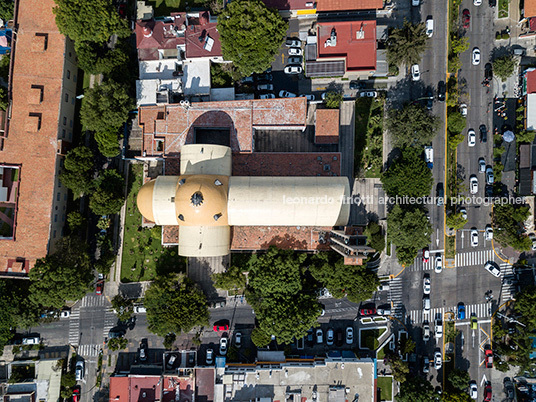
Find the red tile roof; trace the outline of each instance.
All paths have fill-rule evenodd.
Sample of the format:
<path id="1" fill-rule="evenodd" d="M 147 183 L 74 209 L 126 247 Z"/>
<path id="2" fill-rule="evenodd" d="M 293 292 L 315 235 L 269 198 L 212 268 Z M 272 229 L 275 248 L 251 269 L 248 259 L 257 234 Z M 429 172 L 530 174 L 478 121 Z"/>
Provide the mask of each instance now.
<path id="1" fill-rule="evenodd" d="M 535 69 L 531 71 L 527 71 L 525 74 L 526 80 L 526 88 L 527 94 L 536 93 L 536 69 Z"/>
<path id="2" fill-rule="evenodd" d="M 195 389 L 196 401 L 202 401 L 211 402 L 214 400 L 215 368 L 209 367 L 211 368 L 199 368 L 195 370 L 195 378 L 196 380 Z"/>
<path id="3" fill-rule="evenodd" d="M 308 0 L 263 0 L 266 6 L 270 8 L 274 8 L 278 10 L 305 10 L 309 9 L 313 10 L 315 9 L 314 5 L 314 1 Z M 305 5 L 308 3 L 313 4 L 310 6 Z"/>
<path id="4" fill-rule="evenodd" d="M 303 129 L 306 125 L 307 102 L 305 97 L 296 98 L 211 102 L 203 102 L 191 103 L 187 109 L 178 104 L 173 104 L 161 106 L 143 106 L 139 108 L 139 124 L 142 128 L 143 138 L 143 150 L 147 156 L 162 155 L 177 155 L 183 145 L 194 141 L 194 127 L 202 127 L 229 128 L 231 133 L 231 148 L 235 151 L 253 151 L 253 129 L 258 128 L 293 128 Z M 164 152 L 157 151 L 157 139 L 164 140 Z"/>
<path id="5" fill-rule="evenodd" d="M 346 58 L 346 70 L 359 70 L 372 71 L 376 69 L 376 51 L 377 47 L 376 36 L 376 21 L 345 21 L 341 22 L 318 23 L 318 42 L 317 47 L 320 62 L 324 58 Z M 330 37 L 333 29 L 335 29 L 336 35 L 336 46 L 326 46 L 327 41 Z"/>
<path id="6" fill-rule="evenodd" d="M 358 10 L 379 9 L 383 9 L 383 0 L 317 0 L 317 11 L 337 11 Z"/>
<path id="7" fill-rule="evenodd" d="M 56 6 L 54 0 L 19 0 L 15 26 L 18 25 L 17 39 L 14 43 L 13 56 L 13 70 L 10 80 L 12 88 L 12 106 L 7 137 L 3 141 L 3 148 L 0 152 L 0 164 L 16 165 L 20 167 L 20 181 L 15 236 L 15 240 L 0 240 L 0 270 L 6 270 L 9 258 L 23 258 L 33 266 L 35 260 L 47 256 L 56 173 L 57 144 L 60 104 L 62 100 L 62 86 L 66 38 L 58 32 L 52 8 Z M 44 89 L 42 101 L 36 105 L 29 97 L 32 85 L 42 85 Z M 40 126 L 38 132 L 28 130 L 28 122 L 32 120 L 30 113 L 40 114 Z"/>
<path id="8" fill-rule="evenodd" d="M 159 60 L 158 49 L 176 49 L 178 45 L 185 45 L 185 34 L 179 35 L 178 31 L 186 29 L 185 19 L 186 13 L 171 13 L 170 21 L 152 20 L 144 21 L 138 20 L 135 27 L 136 37 L 136 43 L 138 51 L 138 58 L 141 60 Z"/>
<path id="9" fill-rule="evenodd" d="M 189 24 L 186 33 L 186 58 L 213 57 L 222 56 L 221 43 L 219 33 L 217 30 L 217 23 L 209 23 L 209 14 L 207 10 L 198 18 L 189 18 Z M 207 45 L 213 40 L 211 48 Z"/>
<path id="10" fill-rule="evenodd" d="M 130 383 L 130 379 L 127 377 L 110 377 L 109 400 L 111 402 L 113 401 L 128 402 L 130 401 L 130 388 L 129 390 Z"/>
<path id="11" fill-rule="evenodd" d="M 330 248 L 327 240 L 331 227 L 279 227 L 275 226 L 267 227 L 241 226 L 233 226 L 232 230 L 231 251 L 238 251 L 266 250 L 271 246 L 276 246 L 282 249 L 288 249 L 304 251 L 323 250 L 329 250 Z M 321 243 L 318 239 L 322 233 L 326 241 Z"/>
<path id="12" fill-rule="evenodd" d="M 524 3 L 524 16 L 525 18 L 536 17 L 536 0 L 525 0 Z"/>
<path id="13" fill-rule="evenodd" d="M 341 164 L 340 166 L 341 153 L 264 153 L 256 152 L 254 153 L 234 153 L 232 157 L 232 172 L 233 176 L 281 176 L 285 177 L 292 176 L 340 176 Z"/>
<path id="14" fill-rule="evenodd" d="M 339 109 L 316 109 L 315 130 L 315 144 L 337 144 L 339 140 Z"/>
<path id="15" fill-rule="evenodd" d="M 130 402 L 153 402 L 160 398 L 160 394 L 162 385 L 160 376 L 130 376 L 129 378 Z"/>

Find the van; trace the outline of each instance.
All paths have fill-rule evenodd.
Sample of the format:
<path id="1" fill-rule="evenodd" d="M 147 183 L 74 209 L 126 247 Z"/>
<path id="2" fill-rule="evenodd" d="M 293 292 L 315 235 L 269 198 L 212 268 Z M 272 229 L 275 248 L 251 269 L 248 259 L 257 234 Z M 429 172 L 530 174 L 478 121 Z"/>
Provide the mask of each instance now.
<path id="1" fill-rule="evenodd" d="M 428 37 L 432 37 L 433 35 L 434 23 L 432 18 L 431 17 L 427 17 L 429 18 L 426 21 L 426 33 Z"/>

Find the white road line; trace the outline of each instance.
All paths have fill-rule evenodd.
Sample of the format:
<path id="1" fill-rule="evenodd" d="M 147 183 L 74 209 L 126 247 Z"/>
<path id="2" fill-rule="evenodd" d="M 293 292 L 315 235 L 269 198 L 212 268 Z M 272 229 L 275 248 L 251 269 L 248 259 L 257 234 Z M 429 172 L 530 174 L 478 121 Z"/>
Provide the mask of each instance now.
<path id="1" fill-rule="evenodd" d="M 424 318 L 431 322 L 439 317 L 443 317 L 445 311 L 457 311 L 457 305 L 446 309 L 444 307 L 438 308 L 432 308 L 429 314 L 423 314 L 423 310 L 409 310 L 409 317 L 412 323 L 417 324 L 423 323 Z M 476 315 L 479 319 L 480 318 L 490 317 L 489 311 L 489 307 L 487 303 L 481 303 L 479 304 L 465 305 L 466 311 L 466 319 L 469 319 L 472 314 Z"/>
<path id="2" fill-rule="evenodd" d="M 69 318 L 69 344 L 74 345 L 74 346 L 78 345 L 79 338 L 79 334 L 80 316 L 79 308 L 76 308 L 71 310 L 71 314 Z"/>

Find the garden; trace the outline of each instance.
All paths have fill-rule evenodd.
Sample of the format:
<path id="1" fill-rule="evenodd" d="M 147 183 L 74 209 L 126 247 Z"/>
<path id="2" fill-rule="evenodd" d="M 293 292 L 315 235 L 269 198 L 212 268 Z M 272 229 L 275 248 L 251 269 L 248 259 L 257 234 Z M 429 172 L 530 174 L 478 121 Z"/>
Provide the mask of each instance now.
<path id="1" fill-rule="evenodd" d="M 372 329 L 360 330 L 360 348 L 365 348 L 371 350 L 375 350 L 379 347 L 379 343 L 378 339 L 386 330 L 386 328 L 376 328 Z"/>
<path id="2" fill-rule="evenodd" d="M 384 100 L 380 98 L 359 98 L 356 102 L 355 139 L 355 160 L 354 173 L 356 177 L 376 178 L 380 177 L 383 161 L 383 124 Z"/>
<path id="3" fill-rule="evenodd" d="M 393 399 L 392 396 L 392 384 L 393 380 L 392 377 L 383 377 L 379 376 L 377 380 L 377 386 L 380 392 L 380 400 L 383 401 L 390 401 Z"/>

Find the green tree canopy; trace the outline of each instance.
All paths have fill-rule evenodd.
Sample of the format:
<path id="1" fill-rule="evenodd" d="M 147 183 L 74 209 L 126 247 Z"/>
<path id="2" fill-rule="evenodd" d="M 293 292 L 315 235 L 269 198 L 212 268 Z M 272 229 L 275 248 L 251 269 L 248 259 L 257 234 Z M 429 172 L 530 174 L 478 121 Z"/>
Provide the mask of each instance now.
<path id="1" fill-rule="evenodd" d="M 460 134 L 464 130 L 466 126 L 466 118 L 458 111 L 450 111 L 448 114 L 447 127 L 448 133 L 452 136 Z"/>
<path id="2" fill-rule="evenodd" d="M 72 372 L 66 372 L 62 374 L 61 379 L 61 389 L 60 393 L 62 398 L 66 399 L 72 397 L 73 393 L 73 389 L 76 385 L 77 384 L 75 374 Z"/>
<path id="3" fill-rule="evenodd" d="M 269 340 L 272 335 L 276 337 L 279 343 L 286 344 L 292 342 L 294 338 L 302 337 L 315 323 L 322 310 L 313 292 L 313 287 L 306 283 L 305 269 L 302 265 L 307 257 L 305 254 L 286 250 L 281 250 L 271 247 L 268 251 L 250 263 L 249 284 L 246 294 L 247 301 L 253 307 L 258 323 L 257 340 Z M 257 346 L 264 346 L 267 344 L 257 344 Z"/>
<path id="4" fill-rule="evenodd" d="M 532 243 L 530 239 L 523 231 L 522 226 L 528 217 L 529 213 L 529 207 L 523 205 L 505 204 L 499 205 L 494 205 L 492 223 L 494 231 L 494 240 L 501 244 L 504 248 L 509 246 L 520 251 L 529 251 Z"/>
<path id="5" fill-rule="evenodd" d="M 530 328 L 536 328 L 536 286 L 528 286 L 521 292 L 516 296 L 516 300 L 514 306 L 514 310 L 522 315 L 521 321 Z"/>
<path id="6" fill-rule="evenodd" d="M 130 319 L 133 315 L 133 300 L 127 298 L 120 294 L 117 294 L 111 301 L 112 306 L 117 316 L 120 321 L 126 321 Z"/>
<path id="7" fill-rule="evenodd" d="M 439 127 L 440 121 L 438 117 L 432 114 L 422 106 L 417 104 L 407 104 L 400 109 L 391 109 L 388 114 L 388 118 L 386 122 L 387 128 L 393 139 L 395 146 L 401 147 L 412 146 L 421 146 L 425 144 L 430 143 L 435 136 Z"/>
<path id="8" fill-rule="evenodd" d="M 434 398 L 434 392 L 432 384 L 425 378 L 418 376 L 409 376 L 406 381 L 402 382 L 400 386 L 400 392 L 395 396 L 396 402 L 431 402 Z"/>
<path id="9" fill-rule="evenodd" d="M 373 295 L 380 283 L 377 275 L 373 272 L 366 269 L 366 266 L 353 265 L 345 266 L 343 258 L 334 252 L 323 252 L 315 255 L 311 257 L 311 262 L 309 269 L 313 277 L 325 287 L 329 290 L 332 295 L 337 298 L 341 298 L 345 296 L 351 301 L 355 303 L 370 299 Z"/>
<path id="10" fill-rule="evenodd" d="M 379 253 L 383 251 L 385 247 L 385 237 L 382 231 L 382 227 L 378 223 L 371 221 L 367 226 L 365 232 L 366 237 L 367 235 L 367 244 L 374 249 Z"/>
<path id="11" fill-rule="evenodd" d="M 418 64 L 421 60 L 426 47 L 428 37 L 426 33 L 425 23 L 413 24 L 406 20 L 401 28 L 393 28 L 387 40 L 387 60 L 389 64 L 400 66 L 403 64 L 408 67 L 414 64 Z"/>
<path id="12" fill-rule="evenodd" d="M 457 212 L 459 213 L 452 213 L 447 215 L 446 219 L 446 223 L 448 228 L 452 228 L 456 230 L 462 229 L 465 225 L 467 223 L 467 219 L 463 217 L 461 212 Z"/>
<path id="13" fill-rule="evenodd" d="M 218 31 L 220 35 L 223 57 L 232 62 L 242 76 L 248 76 L 255 72 L 260 73 L 269 68 L 275 57 L 285 37 L 288 25 L 281 17 L 276 10 L 267 8 L 261 0 L 237 0 L 228 4 L 218 18 Z"/>
<path id="14" fill-rule="evenodd" d="M 117 129 L 111 128 L 103 132 L 95 132 L 95 138 L 99 150 L 103 156 L 108 157 L 114 157 L 120 155 L 119 137 L 118 135 L 119 133 Z"/>
<path id="15" fill-rule="evenodd" d="M 144 305 L 147 310 L 147 317 L 148 329 L 152 332 L 163 337 L 170 333 L 180 334 L 182 332 L 188 332 L 197 326 L 203 326 L 208 325 L 209 314 L 206 302 L 206 297 L 200 289 L 190 280 L 186 277 L 178 275 L 174 276 L 165 277 L 151 284 L 145 295 Z"/>
<path id="16" fill-rule="evenodd" d="M 85 101 L 82 105 L 80 112 L 81 121 L 86 129 L 98 132 L 105 132 L 111 129 L 118 129 L 127 121 L 129 112 L 133 105 L 132 101 L 124 87 L 116 82 L 111 81 L 107 81 L 85 91 Z"/>
<path id="17" fill-rule="evenodd" d="M 514 68 L 515 70 L 516 63 L 512 55 L 507 55 L 498 58 L 493 61 L 493 70 L 495 75 L 500 78 L 503 82 L 514 73 Z"/>
<path id="18" fill-rule="evenodd" d="M 325 100 L 326 107 L 330 109 L 337 109 L 341 106 L 340 105 L 343 100 L 343 94 L 339 92 L 331 91 L 329 93 L 328 91 Z"/>
<path id="19" fill-rule="evenodd" d="M 0 18 L 4 20 L 4 22 L 6 22 L 13 19 L 14 3 L 14 1 L 10 0 L 1 0 L 0 3 Z"/>
<path id="20" fill-rule="evenodd" d="M 401 156 L 397 158 L 381 176 L 381 180 L 385 191 L 389 196 L 398 196 L 421 197 L 430 195 L 433 182 L 431 170 L 427 167 L 420 153 L 422 151 L 414 148 L 404 148 L 402 152 Z"/>
<path id="21" fill-rule="evenodd" d="M 108 339 L 107 346 L 110 351 L 124 350 L 128 345 L 128 339 L 127 339 L 123 337 L 117 337 L 115 338 Z"/>
<path id="22" fill-rule="evenodd" d="M 78 66 L 88 74 L 109 74 L 115 69 L 119 68 L 127 64 L 128 60 L 128 56 L 123 46 L 117 45 L 114 49 L 110 49 L 106 43 L 99 43 L 82 41 L 82 42 L 75 42 L 75 48 L 78 60 Z"/>
<path id="23" fill-rule="evenodd" d="M 57 7 L 53 8 L 56 16 L 56 24 L 60 32 L 76 42 L 85 41 L 103 43 L 108 41 L 113 34 L 116 34 L 120 37 L 128 37 L 131 33 L 126 20 L 121 18 L 111 0 L 56 0 Z"/>
<path id="24" fill-rule="evenodd" d="M 118 213 L 124 202 L 124 179 L 115 169 L 109 169 L 104 171 L 97 181 L 96 189 L 91 195 L 89 205 L 90 209 L 97 215 L 106 215 Z"/>
<path id="25" fill-rule="evenodd" d="M 243 269 L 237 266 L 231 265 L 226 272 L 222 273 L 213 274 L 212 278 L 214 282 L 214 286 L 219 289 L 229 290 L 240 289 L 244 289 L 246 286 L 246 277 L 243 273 Z"/>
<path id="26" fill-rule="evenodd" d="M 452 369 L 448 375 L 448 381 L 450 385 L 454 390 L 459 391 L 465 391 L 467 388 L 470 380 L 470 376 L 468 372 L 458 369 Z"/>
<path id="27" fill-rule="evenodd" d="M 80 146 L 68 152 L 64 161 L 64 167 L 60 174 L 60 182 L 72 191 L 75 199 L 89 193 L 94 187 L 93 179 L 94 159 L 92 151 L 88 148 L 84 146 Z"/>
<path id="28" fill-rule="evenodd" d="M 414 259 L 417 255 L 419 249 L 426 247 L 430 243 L 431 227 L 430 223 L 425 214 L 421 209 L 408 207 L 403 208 L 398 204 L 393 207 L 387 218 L 389 238 L 396 247 L 397 257 L 400 263 L 406 265 L 412 264 Z"/>
<path id="29" fill-rule="evenodd" d="M 534 140 L 536 132 L 524 130 L 516 134 L 516 142 L 519 143 L 532 143 Z"/>
<path id="30" fill-rule="evenodd" d="M 88 252 L 87 254 L 86 244 L 73 237 L 64 237 L 58 241 L 55 254 L 46 257 L 37 261 L 34 267 L 29 271 L 29 278 L 31 282 L 29 298 L 37 304 L 46 308 L 60 309 L 64 306 L 66 301 L 74 301 L 80 299 L 87 293 L 94 278 L 91 267 Z"/>

